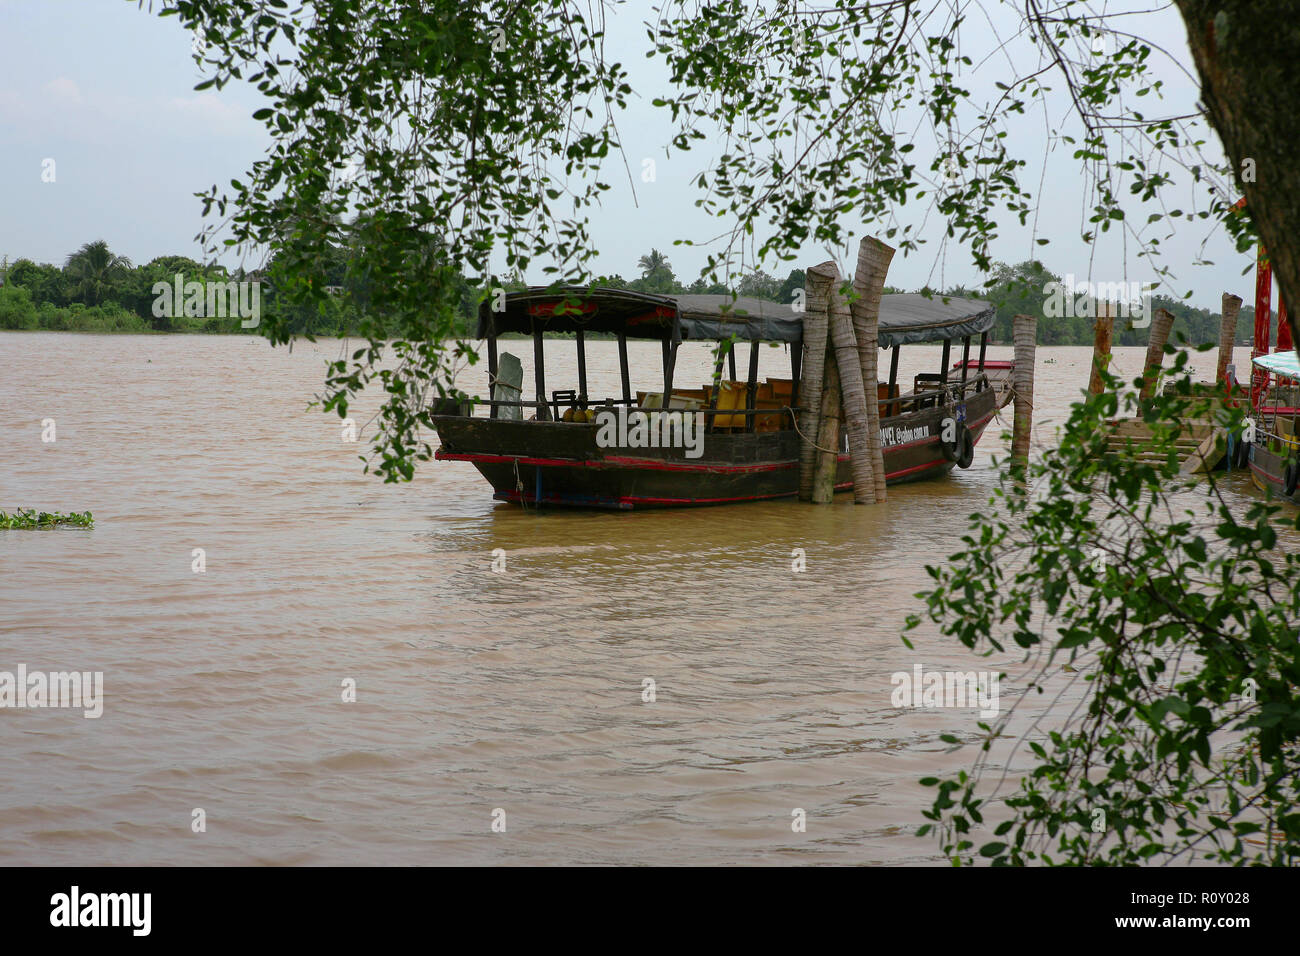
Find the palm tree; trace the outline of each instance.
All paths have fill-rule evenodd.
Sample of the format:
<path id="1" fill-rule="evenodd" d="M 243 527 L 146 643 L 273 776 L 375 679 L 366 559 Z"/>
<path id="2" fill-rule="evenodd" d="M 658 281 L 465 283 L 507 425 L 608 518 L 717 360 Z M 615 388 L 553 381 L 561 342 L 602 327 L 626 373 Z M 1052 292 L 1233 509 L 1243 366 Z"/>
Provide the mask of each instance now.
<path id="1" fill-rule="evenodd" d="M 69 256 L 65 265 L 65 270 L 86 303 L 93 306 L 102 302 L 106 294 L 121 275 L 132 267 L 130 260 L 112 253 L 103 239 L 84 244 L 77 252 Z"/>
<path id="2" fill-rule="evenodd" d="M 663 270 L 668 270 L 671 274 L 671 265 L 665 256 L 657 250 L 652 248 L 650 254 L 641 256 L 638 261 L 638 267 L 642 270 L 643 278 L 650 279 L 657 276 Z"/>
<path id="3" fill-rule="evenodd" d="M 638 261 L 638 266 L 644 275 L 633 286 L 641 291 L 662 294 L 669 294 L 681 291 L 668 259 L 656 249 L 652 249 L 649 255 L 642 256 Z"/>

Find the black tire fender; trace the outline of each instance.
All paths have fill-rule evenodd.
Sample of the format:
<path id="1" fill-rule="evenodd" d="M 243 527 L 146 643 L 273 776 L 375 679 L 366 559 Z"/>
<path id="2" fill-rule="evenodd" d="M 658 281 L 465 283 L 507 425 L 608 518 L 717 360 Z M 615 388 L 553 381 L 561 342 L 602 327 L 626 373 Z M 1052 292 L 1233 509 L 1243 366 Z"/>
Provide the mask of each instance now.
<path id="1" fill-rule="evenodd" d="M 940 424 L 940 441 L 942 453 L 947 461 L 956 462 L 960 456 L 962 450 L 963 434 L 965 427 L 964 423 L 956 421 L 955 416 L 950 416 Z M 950 419 L 957 427 L 952 441 L 945 440 L 943 435 L 946 430 L 946 423 Z"/>
<path id="2" fill-rule="evenodd" d="M 973 462 L 975 447 L 974 435 L 969 428 L 963 424 L 958 435 L 959 451 L 955 461 L 959 468 L 966 469 L 970 467 Z"/>
<path id="3" fill-rule="evenodd" d="M 1284 493 L 1289 497 L 1295 493 L 1297 485 L 1300 481 L 1300 464 L 1297 464 L 1296 460 L 1293 459 L 1288 462 L 1284 471 L 1283 479 Z"/>
<path id="4" fill-rule="evenodd" d="M 1235 436 L 1233 451 L 1232 462 L 1234 467 L 1239 469 L 1245 467 L 1249 459 L 1249 443 L 1244 440 L 1241 435 Z"/>

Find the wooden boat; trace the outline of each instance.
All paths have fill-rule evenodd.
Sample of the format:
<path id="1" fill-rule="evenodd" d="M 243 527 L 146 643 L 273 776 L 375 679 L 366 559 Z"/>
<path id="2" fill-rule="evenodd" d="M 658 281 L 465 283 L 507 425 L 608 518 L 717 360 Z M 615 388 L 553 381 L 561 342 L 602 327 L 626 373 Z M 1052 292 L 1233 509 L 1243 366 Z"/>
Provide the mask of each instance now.
<path id="1" fill-rule="evenodd" d="M 802 317 L 789 306 L 745 297 L 694 295 L 659 296 L 617 288 L 531 289 L 506 296 L 501 311 L 480 310 L 477 335 L 486 341 L 492 394 L 486 415 L 440 414 L 432 417 L 440 439 L 437 460 L 472 462 L 493 487 L 496 499 L 520 503 L 615 509 L 721 504 L 792 497 L 797 494 L 800 437 L 796 428 L 803 328 Z M 969 468 L 976 444 L 998 409 L 999 395 L 985 370 L 985 350 L 996 311 L 986 302 L 911 295 L 884 295 L 879 326 L 880 345 L 891 350 L 889 382 L 878 384 L 885 468 L 891 484 L 945 476 L 956 465 Z M 622 395 L 596 399 L 588 394 L 585 337 L 595 332 L 618 337 Z M 498 336 L 509 333 L 530 335 L 534 341 L 535 399 L 523 401 L 514 383 L 499 378 Z M 544 347 L 547 335 L 574 334 L 577 348 L 578 388 L 547 393 Z M 678 388 L 674 377 L 678 347 L 685 341 L 719 342 L 712 383 L 700 388 Z M 627 429 L 627 443 L 611 447 L 609 426 L 617 418 L 662 425 L 662 435 L 671 438 L 673 414 L 681 430 L 691 418 L 703 432 L 697 448 L 665 441 L 657 448 Z M 664 375 L 659 392 L 633 391 L 627 353 L 629 337 L 661 341 Z M 944 344 L 939 372 L 917 375 L 905 394 L 897 382 L 899 350 L 905 344 L 936 341 Z M 790 377 L 759 380 L 759 354 L 767 341 L 790 345 Z M 841 443 L 836 491 L 853 488 L 847 445 Z M 736 379 L 735 343 L 749 341 L 748 377 Z M 963 343 L 963 366 L 949 374 L 950 348 L 954 339 Z M 979 337 L 978 361 L 971 361 L 972 337 Z M 522 409 L 536 410 L 526 421 Z M 723 378 L 724 359 L 731 377 Z"/>
<path id="2" fill-rule="evenodd" d="M 1300 479 L 1300 409 L 1293 387 L 1300 383 L 1300 363 L 1293 349 L 1255 356 L 1252 361 L 1258 379 L 1262 378 L 1264 385 L 1254 418 L 1254 440 L 1250 442 L 1247 451 L 1252 480 L 1257 487 L 1300 505 L 1300 494 L 1297 490 Z M 1267 386 L 1269 375 L 1278 377 L 1279 387 L 1271 389 Z"/>
<path id="3" fill-rule="evenodd" d="M 1182 432 L 1173 444 L 1180 458 L 1180 471 L 1184 474 L 1205 474 L 1219 471 L 1229 466 L 1240 468 L 1245 467 L 1249 459 L 1249 446 L 1238 442 L 1226 429 L 1210 420 L 1183 418 L 1180 422 Z M 1141 417 L 1111 420 L 1107 447 L 1112 451 L 1125 450 L 1141 462 L 1157 464 L 1165 460 L 1167 452 L 1155 449 L 1152 425 Z M 1262 411 L 1268 416 L 1280 410 L 1284 413 L 1300 404 L 1300 390 L 1293 386 L 1276 385 L 1266 388 L 1260 401 Z M 1196 382 L 1194 387 L 1206 392 L 1220 391 L 1231 404 L 1250 402 L 1250 390 L 1236 382 L 1233 367 L 1228 365 L 1229 384 L 1223 386 Z M 1163 391 L 1167 397 L 1179 395 L 1177 384 L 1168 384 Z M 1284 417 L 1279 427 L 1289 432 L 1290 424 Z M 1265 442 L 1263 461 L 1272 453 Z M 1257 478 L 1256 484 L 1265 487 Z"/>
<path id="4" fill-rule="evenodd" d="M 1174 444 L 1180 463 L 1180 471 L 1187 474 L 1200 473 L 1216 470 L 1222 466 L 1226 432 L 1209 421 L 1186 418 L 1180 420 L 1181 432 Z M 1167 452 L 1158 449 L 1155 444 L 1152 426 L 1142 418 L 1111 419 L 1108 423 L 1109 431 L 1107 443 L 1109 451 L 1127 453 L 1137 461 L 1157 465 L 1165 461 Z"/>

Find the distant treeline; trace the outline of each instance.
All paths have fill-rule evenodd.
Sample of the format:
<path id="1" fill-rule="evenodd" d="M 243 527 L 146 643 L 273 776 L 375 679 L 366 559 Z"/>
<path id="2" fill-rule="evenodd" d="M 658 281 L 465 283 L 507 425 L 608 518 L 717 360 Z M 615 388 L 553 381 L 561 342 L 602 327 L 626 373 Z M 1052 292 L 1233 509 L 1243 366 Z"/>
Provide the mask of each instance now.
<path id="1" fill-rule="evenodd" d="M 169 309 L 159 316 L 157 283 L 172 284 L 179 273 L 187 283 L 216 284 L 260 279 L 260 273 L 230 272 L 220 265 L 205 265 L 183 256 L 163 256 L 139 267 L 112 252 L 101 239 L 84 245 L 59 266 L 24 259 L 0 262 L 0 329 L 107 332 L 258 333 L 243 326 L 239 315 L 187 315 L 183 309 Z M 956 286 L 943 290 L 913 290 L 983 299 L 995 304 L 998 316 L 991 338 L 995 343 L 1010 343 L 1015 313 L 1036 315 L 1040 345 L 1083 345 L 1092 343 L 1092 318 L 1051 308 L 1050 285 L 1064 280 L 1035 260 L 1013 265 L 997 263 L 990 286 L 977 290 Z M 639 277 L 628 281 L 618 274 L 601 278 L 601 283 L 645 292 L 670 295 L 684 293 L 729 294 L 729 287 L 699 279 L 686 286 L 677 279 L 666 256 L 654 249 L 638 260 Z M 361 318 L 346 294 L 331 296 L 322 311 L 304 309 L 288 316 L 294 334 L 343 336 L 355 334 Z M 1166 296 L 1153 296 L 1150 306 L 1166 308 L 1175 315 L 1174 332 L 1193 344 L 1218 342 L 1220 312 L 1192 306 Z M 737 294 L 790 304 L 804 285 L 804 270 L 793 269 L 784 281 L 759 271 L 741 277 L 735 288 Z M 462 277 L 457 277 L 459 308 L 456 335 L 471 336 L 480 292 Z M 1116 345 L 1143 345 L 1147 339 L 1147 329 L 1121 317 L 1115 321 Z M 339 257 L 320 278 L 327 287 L 345 293 L 346 261 Z M 1238 319 L 1236 343 L 1249 343 L 1253 337 L 1254 309 L 1244 305 Z M 261 310 L 268 315 L 280 307 L 271 288 L 261 289 Z M 523 289 L 527 284 L 518 278 L 498 283 L 508 291 Z M 887 286 L 886 292 L 905 291 Z"/>
<path id="2" fill-rule="evenodd" d="M 273 315 L 280 306 L 271 286 L 259 272 L 228 271 L 224 266 L 202 264 L 184 256 L 162 256 L 140 267 L 113 253 L 103 240 L 87 243 L 68 257 L 63 266 L 36 263 L 24 258 L 0 264 L 0 329 L 112 332 L 258 333 L 255 326 L 229 308 L 210 309 L 213 298 L 205 294 L 209 289 L 225 287 L 232 283 L 257 282 L 260 316 Z M 355 334 L 360 317 L 344 295 L 329 296 L 322 310 L 302 309 L 289 317 L 293 333 L 335 336 Z M 203 306 L 189 311 L 183 307 L 187 295 L 166 295 L 166 308 L 160 308 L 160 283 L 174 290 L 179 275 L 185 294 L 194 289 Z M 464 282 L 462 333 L 467 331 L 476 296 Z M 342 290 L 345 262 L 320 277 L 324 285 Z"/>
<path id="3" fill-rule="evenodd" d="M 1091 345 L 1093 341 L 1093 319 L 1088 315 L 1067 314 L 1079 310 L 1070 308 L 1065 315 L 1058 308 L 1048 315 L 1049 305 L 1058 305 L 1069 293 L 1053 295 L 1054 287 L 1063 288 L 1067 277 L 1050 272 L 1040 261 L 1028 261 L 1013 265 L 997 263 L 991 276 L 992 284 L 985 290 L 971 290 L 958 286 L 945 290 L 945 294 L 985 299 L 997 305 L 997 318 L 991 337 L 994 342 L 1011 343 L 1013 319 L 1016 314 L 1031 314 L 1037 318 L 1037 342 L 1048 345 Z M 1163 307 L 1175 316 L 1170 341 L 1176 343 L 1180 334 L 1190 344 L 1217 343 L 1221 324 L 1221 309 L 1196 308 L 1185 301 L 1162 295 L 1152 295 L 1148 311 Z M 1118 316 L 1114 322 L 1114 344 L 1124 346 L 1146 345 L 1150 313 L 1144 312 L 1138 320 Z M 1253 342 L 1254 308 L 1243 304 L 1238 316 L 1235 342 L 1240 344 Z M 1253 295 L 1253 281 L 1249 290 L 1233 290 L 1245 300 Z M 1133 321 L 1143 323 L 1134 328 Z M 1276 337 L 1276 320 L 1273 331 Z"/>

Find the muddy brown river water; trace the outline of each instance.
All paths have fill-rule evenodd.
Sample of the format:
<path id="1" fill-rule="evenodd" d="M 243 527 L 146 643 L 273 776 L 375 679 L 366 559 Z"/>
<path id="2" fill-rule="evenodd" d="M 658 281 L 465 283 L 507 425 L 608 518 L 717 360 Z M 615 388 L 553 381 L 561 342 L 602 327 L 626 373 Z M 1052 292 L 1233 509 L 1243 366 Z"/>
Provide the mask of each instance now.
<path id="1" fill-rule="evenodd" d="M 94 512 L 94 530 L 0 531 L 0 671 L 103 671 L 103 716 L 92 720 L 71 709 L 0 709 L 0 864 L 571 864 L 922 863 L 938 860 L 935 841 L 914 836 L 931 793 L 916 780 L 969 765 L 972 750 L 949 753 L 939 734 L 973 732 L 975 710 L 901 710 L 890 705 L 893 672 L 994 666 L 924 628 L 910 652 L 898 638 L 929 565 L 944 560 L 972 512 L 986 507 L 1011 408 L 990 428 L 971 468 L 945 480 L 891 488 L 887 504 L 857 508 L 842 494 L 831 508 L 784 502 L 630 513 L 534 512 L 497 502 L 471 464 L 426 462 L 409 485 L 385 485 L 360 471 L 368 408 L 353 409 L 363 442 L 345 442 L 338 419 L 307 408 L 340 342 L 272 349 L 259 338 L 6 333 L 0 388 L 0 507 Z M 1047 442 L 1086 382 L 1090 349 L 1044 346 L 1038 353 L 1035 442 Z M 618 391 L 615 343 L 589 344 L 593 394 Z M 633 387 L 653 388 L 659 372 L 657 343 L 632 344 Z M 548 386 L 569 388 L 577 376 L 571 342 L 550 349 Z M 704 346 L 684 346 L 677 382 L 706 381 L 710 361 Z M 938 347 L 904 348 L 901 378 L 938 369 Z M 765 349 L 762 375 L 789 375 L 785 350 Z M 1136 375 L 1144 350 L 1116 349 L 1119 369 Z M 531 343 L 503 344 L 520 356 L 531 383 Z M 464 373 L 464 387 L 483 391 L 481 365 Z M 792 550 L 805 550 L 807 571 L 792 573 Z M 492 571 L 494 549 L 505 551 L 505 572 Z M 42 441 L 45 420 L 54 419 L 55 442 Z M 797 809 L 807 815 L 804 833 L 791 828 Z M 1214 354 L 1196 363 L 1212 375 Z"/>

